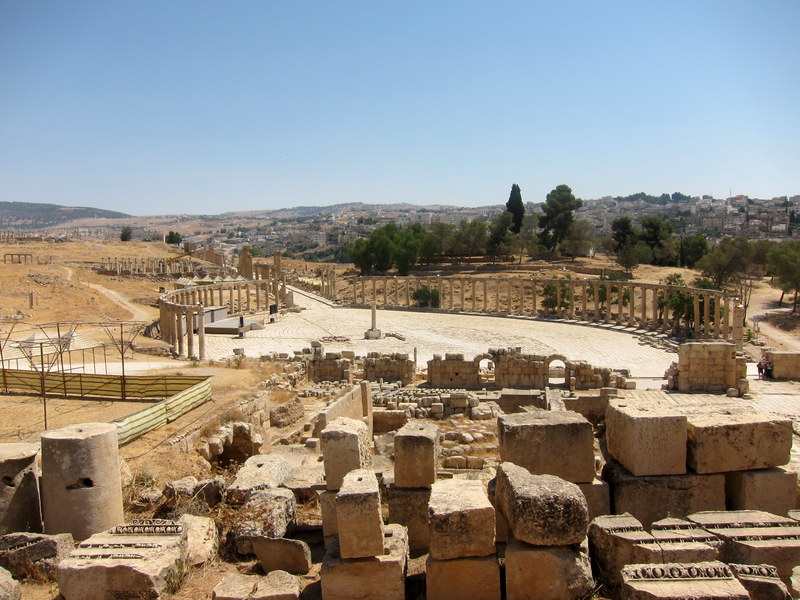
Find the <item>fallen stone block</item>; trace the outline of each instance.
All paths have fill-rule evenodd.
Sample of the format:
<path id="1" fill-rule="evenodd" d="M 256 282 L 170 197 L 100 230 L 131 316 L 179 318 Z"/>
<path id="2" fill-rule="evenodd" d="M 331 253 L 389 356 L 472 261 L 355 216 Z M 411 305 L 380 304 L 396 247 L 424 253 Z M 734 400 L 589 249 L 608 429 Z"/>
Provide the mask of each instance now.
<path id="1" fill-rule="evenodd" d="M 0 534 L 24 531 L 42 532 L 42 523 L 37 461 L 39 453 L 39 445 L 30 443 L 0 443 L 0 476 L 4 482 L 0 489 Z"/>
<path id="2" fill-rule="evenodd" d="M 616 461 L 610 461 L 604 466 L 602 479 L 609 483 L 611 491 L 613 511 L 617 514 L 628 512 L 635 517 L 647 528 L 655 521 L 671 516 L 681 518 L 698 511 L 713 510 L 725 510 L 725 479 L 724 474 L 699 475 L 695 474 L 634 477 Z"/>
<path id="3" fill-rule="evenodd" d="M 562 546 L 535 546 L 511 539 L 506 547 L 505 566 L 506 598 L 517 600 L 558 600 L 583 598 L 593 589 L 594 585 L 586 540 L 581 544 Z"/>
<path id="4" fill-rule="evenodd" d="M 697 474 L 717 473 L 774 467 L 784 465 L 789 462 L 792 443 L 792 427 L 790 419 L 767 414 L 752 410 L 730 408 L 725 411 L 716 411 L 690 414 L 688 418 L 688 451 L 687 458 L 688 466 Z"/>
<path id="5" fill-rule="evenodd" d="M 622 572 L 623 581 L 622 590 L 623 597 L 627 600 L 659 599 L 668 600 L 750 600 L 749 594 L 724 563 L 718 561 L 692 564 L 667 563 L 662 565 L 652 565 L 638 564 L 626 566 Z"/>
<path id="6" fill-rule="evenodd" d="M 644 530 L 641 523 L 628 513 L 621 515 L 606 515 L 595 518 L 589 525 L 588 536 L 595 575 L 603 584 L 612 589 L 618 588 L 622 583 L 622 568 L 629 564 L 648 563 L 661 563 L 661 550 L 653 536 Z"/>
<path id="7" fill-rule="evenodd" d="M 252 595 L 261 577 L 255 575 L 227 574 L 215 587 L 212 593 L 212 600 L 250 600 Z"/>
<path id="8" fill-rule="evenodd" d="M 380 495 L 377 478 L 372 470 L 358 469 L 350 472 L 344 477 L 341 487 L 336 497 L 336 516 L 339 539 L 340 557 L 345 558 L 362 558 L 382 554 L 384 542 Z"/>
<path id="9" fill-rule="evenodd" d="M 0 597 L 4 600 L 21 600 L 22 596 L 22 592 L 20 583 L 14 579 L 8 571 L 1 567 L 0 568 Z"/>
<path id="10" fill-rule="evenodd" d="M 280 487 L 283 482 L 291 473 L 291 467 L 287 461 L 279 456 L 265 455 L 255 455 L 248 459 L 238 471 L 234 480 L 225 490 L 225 498 L 227 503 L 234 505 L 244 504 L 250 495 L 259 490 L 274 489 Z"/>
<path id="11" fill-rule="evenodd" d="M 722 541 L 718 538 L 695 524 L 682 519 L 668 518 L 653 523 L 651 527 L 651 534 L 655 539 L 661 549 L 661 562 L 668 563 L 682 563 L 705 562 L 719 560 Z"/>
<path id="12" fill-rule="evenodd" d="M 438 427 L 430 423 L 415 420 L 408 423 L 398 430 L 394 438 L 395 460 L 395 486 L 402 488 L 423 488 L 430 487 L 436 481 L 437 473 L 437 461 L 439 452 L 438 443 Z"/>
<path id="13" fill-rule="evenodd" d="M 430 530 L 429 551 L 432 558 L 442 560 L 472 556 L 483 556 L 495 553 L 495 513 L 483 485 L 480 481 L 457 479 L 439 481 L 432 486 L 429 508 L 429 524 Z"/>
<path id="14" fill-rule="evenodd" d="M 295 576 L 284 571 L 277 570 L 269 573 L 267 576 L 260 579 L 251 597 L 251 600 L 297 600 L 300 595 L 301 587 L 299 579 Z"/>
<path id="15" fill-rule="evenodd" d="M 208 562 L 216 557 L 219 547 L 219 537 L 216 524 L 212 518 L 183 514 L 178 521 L 185 528 L 187 535 L 187 559 L 190 565 L 195 566 Z"/>
<path id="16" fill-rule="evenodd" d="M 409 546 L 412 555 L 420 555 L 428 552 L 430 536 L 428 522 L 428 508 L 431 492 L 430 488 L 413 489 L 390 486 L 388 494 L 388 523 L 395 523 L 405 526 L 408 532 Z"/>
<path id="17" fill-rule="evenodd" d="M 748 592 L 752 600 L 786 600 L 790 598 L 788 588 L 781 580 L 775 567 L 770 565 L 744 565 L 735 563 L 728 565 L 734 575 Z"/>
<path id="18" fill-rule="evenodd" d="M 320 439 L 324 462 L 326 484 L 329 490 L 338 490 L 341 486 L 344 476 L 352 470 L 372 467 L 371 443 L 368 426 L 361 421 L 340 417 L 329 423 L 322 431 Z"/>
<path id="19" fill-rule="evenodd" d="M 341 558 L 337 538 L 334 538 L 326 553 L 320 572 L 322 595 L 325 600 L 351 600 L 355 598 L 362 600 L 405 600 L 405 579 L 408 557 L 408 539 L 404 526 L 391 524 L 385 527 L 384 554 L 370 558 L 348 559 Z"/>
<path id="20" fill-rule="evenodd" d="M 281 488 L 253 492 L 241 510 L 239 516 L 230 533 L 238 554 L 253 554 L 251 539 L 255 537 L 285 537 L 287 532 L 294 524 L 296 512 L 296 501 L 293 494 L 290 490 Z"/>
<path id="21" fill-rule="evenodd" d="M 538 411 L 501 415 L 498 419 L 500 454 L 501 461 L 514 463 L 525 468 L 533 474 L 550 474 L 574 483 L 594 481 L 595 475 L 594 442 L 592 427 L 588 420 L 579 414 L 567 411 Z"/>
<path id="22" fill-rule="evenodd" d="M 731 472 L 726 474 L 726 485 L 727 507 L 731 510 L 758 510 L 780 515 L 786 515 L 796 506 L 797 486 L 798 480 L 797 473 L 778 467 L 774 468 Z"/>
<path id="23" fill-rule="evenodd" d="M 186 533 L 182 525 L 174 521 L 155 519 L 145 519 L 114 527 L 106 532 L 93 535 L 78 545 L 58 566 L 58 582 L 61 593 L 66 600 L 106 600 L 124 593 L 128 597 L 159 598 L 163 595 L 175 592 L 182 582 L 187 570 L 187 544 Z"/>
<path id="24" fill-rule="evenodd" d="M 531 544 L 549 546 L 575 544 L 580 543 L 586 536 L 589 521 L 586 500 L 583 494 L 576 485 L 551 475 L 533 475 L 523 468 L 505 461 L 497 468 L 496 501 L 507 521 L 511 532 L 516 539 Z"/>
<path id="25" fill-rule="evenodd" d="M 0 536 L 0 567 L 8 570 L 17 580 L 30 579 L 41 581 L 54 581 L 57 577 L 57 567 L 59 562 L 67 557 L 74 548 L 74 542 L 71 534 L 62 534 L 50 535 L 35 533 L 13 533 Z"/>
<path id="26" fill-rule="evenodd" d="M 426 600 L 449 600 L 455 598 L 468 598 L 472 600 L 501 600 L 501 586 L 499 565 L 495 555 L 470 557 L 442 560 L 438 560 L 429 556 L 426 562 Z"/>
<path id="27" fill-rule="evenodd" d="M 300 539 L 258 537 L 252 539 L 252 547 L 265 573 L 269 573 L 273 571 L 283 571 L 298 575 L 307 574 L 311 568 L 311 553 L 308 544 Z"/>
<path id="28" fill-rule="evenodd" d="M 667 407 L 652 403 L 633 404 L 623 399 L 611 399 L 606 412 L 606 441 L 609 453 L 629 471 L 635 476 L 684 474 L 686 470 L 686 450 L 688 430 L 687 417 L 677 407 Z"/>

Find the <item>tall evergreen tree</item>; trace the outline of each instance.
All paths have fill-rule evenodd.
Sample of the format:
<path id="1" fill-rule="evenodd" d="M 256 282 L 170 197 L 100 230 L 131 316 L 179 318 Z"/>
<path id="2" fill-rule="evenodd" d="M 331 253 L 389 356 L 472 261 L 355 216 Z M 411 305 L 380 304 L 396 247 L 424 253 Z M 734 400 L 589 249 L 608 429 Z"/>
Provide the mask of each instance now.
<path id="1" fill-rule="evenodd" d="M 514 234 L 519 234 L 521 229 L 525 210 L 524 204 L 522 199 L 521 190 L 518 184 L 514 183 L 512 186 L 509 198 L 506 204 L 506 210 L 512 214 L 513 220 L 510 229 Z"/>

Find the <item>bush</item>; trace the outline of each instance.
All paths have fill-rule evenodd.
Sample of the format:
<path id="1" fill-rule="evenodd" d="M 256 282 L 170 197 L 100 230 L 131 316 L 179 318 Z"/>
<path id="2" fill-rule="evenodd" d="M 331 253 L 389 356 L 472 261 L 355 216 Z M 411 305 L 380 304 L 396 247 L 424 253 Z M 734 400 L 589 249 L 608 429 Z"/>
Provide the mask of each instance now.
<path id="1" fill-rule="evenodd" d="M 433 289 L 423 286 L 418 289 L 413 293 L 412 298 L 420 307 L 429 307 L 438 308 L 440 305 L 440 297 L 438 289 Z"/>

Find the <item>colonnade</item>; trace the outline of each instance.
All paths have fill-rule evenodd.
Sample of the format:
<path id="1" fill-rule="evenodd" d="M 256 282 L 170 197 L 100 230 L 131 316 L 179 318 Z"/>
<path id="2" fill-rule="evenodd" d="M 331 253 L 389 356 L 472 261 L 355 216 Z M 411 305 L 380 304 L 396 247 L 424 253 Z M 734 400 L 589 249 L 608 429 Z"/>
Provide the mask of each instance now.
<path id="1" fill-rule="evenodd" d="M 349 299 L 353 305 L 362 306 L 407 307 L 415 305 L 413 297 L 415 291 L 424 287 L 439 293 L 440 308 L 451 311 L 529 316 L 545 316 L 661 331 L 671 330 L 675 314 L 667 301 L 672 292 L 691 297 L 695 338 L 734 338 L 735 310 L 739 301 L 721 291 L 668 285 L 588 279 L 445 277 L 360 277 L 352 281 Z M 741 315 L 737 321 L 741 329 Z"/>
<path id="2" fill-rule="evenodd" d="M 124 273 L 165 275 L 168 274 L 177 274 L 193 272 L 198 264 L 196 261 L 186 258 L 170 261 L 169 259 L 155 258 L 121 258 L 109 257 L 101 260 L 101 266 L 103 270 L 110 271 L 115 271 L 118 275 Z"/>

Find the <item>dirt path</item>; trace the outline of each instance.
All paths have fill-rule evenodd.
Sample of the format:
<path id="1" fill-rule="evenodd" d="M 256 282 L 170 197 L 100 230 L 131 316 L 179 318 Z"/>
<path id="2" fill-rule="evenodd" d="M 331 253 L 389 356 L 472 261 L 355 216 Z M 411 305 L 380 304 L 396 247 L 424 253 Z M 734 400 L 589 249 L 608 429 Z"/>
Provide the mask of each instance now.
<path id="1" fill-rule="evenodd" d="M 120 294 L 101 285 L 89 282 L 76 277 L 77 282 L 90 288 L 101 294 L 119 306 L 131 313 L 132 320 L 149 322 L 153 321 L 150 313 L 147 309 L 128 300 Z M 75 274 L 72 268 L 65 266 L 61 266 L 62 269 L 66 270 L 67 274 L 66 280 L 70 282 Z"/>
<path id="2" fill-rule="evenodd" d="M 800 337 L 790 332 L 784 331 L 770 323 L 765 318 L 768 313 L 791 313 L 791 303 L 784 302 L 783 306 L 778 305 L 781 291 L 769 285 L 768 280 L 764 279 L 754 289 L 748 311 L 748 322 L 752 323 L 751 327 L 758 326 L 760 337 L 766 342 L 766 346 L 777 350 L 800 351 Z"/>

